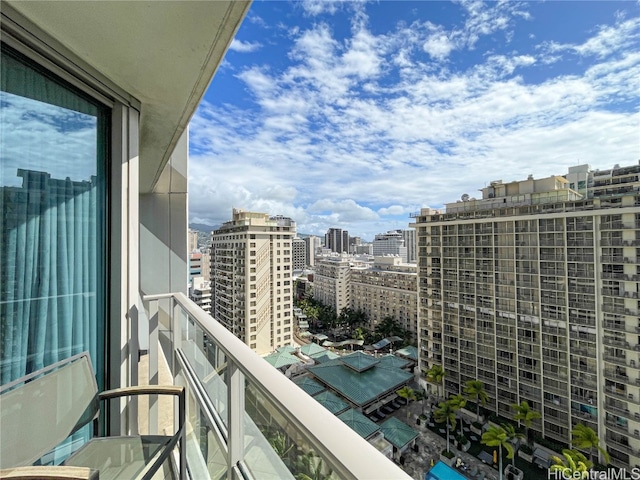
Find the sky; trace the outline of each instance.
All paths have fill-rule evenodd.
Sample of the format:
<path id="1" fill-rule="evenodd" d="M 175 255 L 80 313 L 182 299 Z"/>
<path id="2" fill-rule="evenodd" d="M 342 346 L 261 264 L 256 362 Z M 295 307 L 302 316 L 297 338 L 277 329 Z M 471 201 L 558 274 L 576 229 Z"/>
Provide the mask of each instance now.
<path id="1" fill-rule="evenodd" d="M 189 220 L 214 225 L 230 220 L 232 207 L 294 218 L 299 232 L 323 236 L 329 227 L 348 229 L 350 234 L 371 241 L 376 233 L 408 228 L 411 214 L 425 207 L 439 208 L 466 195 L 482 197 L 478 190 L 494 180 L 510 181 L 567 174 L 568 167 L 586 163 L 600 169 L 636 164 L 640 159 L 640 1 L 551 1 L 541 2 L 417 1 L 341 2 L 306 0 L 296 2 L 254 1 L 190 125 Z"/>

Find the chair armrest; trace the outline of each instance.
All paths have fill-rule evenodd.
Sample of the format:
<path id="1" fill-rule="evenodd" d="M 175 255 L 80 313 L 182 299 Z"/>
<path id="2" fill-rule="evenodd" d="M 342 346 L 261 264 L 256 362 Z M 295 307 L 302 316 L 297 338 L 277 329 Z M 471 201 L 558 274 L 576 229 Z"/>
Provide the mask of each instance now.
<path id="1" fill-rule="evenodd" d="M 184 387 L 180 386 L 143 385 L 141 386 L 137 386 L 125 387 L 104 391 L 98 394 L 99 400 L 105 400 L 125 396 L 146 395 L 157 394 L 172 395 L 180 397 L 184 396 Z"/>
<path id="2" fill-rule="evenodd" d="M 99 471 L 84 467 L 60 466 L 24 466 L 0 470 L 0 479 L 25 480 L 99 480 Z"/>

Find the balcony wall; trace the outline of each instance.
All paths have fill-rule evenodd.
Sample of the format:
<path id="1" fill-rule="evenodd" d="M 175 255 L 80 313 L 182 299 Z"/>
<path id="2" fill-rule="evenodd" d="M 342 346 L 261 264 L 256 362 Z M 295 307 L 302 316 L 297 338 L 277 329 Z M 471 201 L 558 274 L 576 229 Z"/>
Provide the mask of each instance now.
<path id="1" fill-rule="evenodd" d="M 158 361 L 166 360 L 174 382 L 187 387 L 188 408 L 187 449 L 188 467 L 193 478 L 219 478 L 225 475 L 237 478 L 276 479 L 292 478 L 303 472 L 313 478 L 315 473 L 321 473 L 329 478 L 385 478 L 392 479 L 409 478 L 402 470 L 278 371 L 257 355 L 182 293 L 144 296 L 144 304 L 149 320 L 149 379 L 158 379 Z M 149 409 L 155 417 L 159 409 L 152 398 Z"/>

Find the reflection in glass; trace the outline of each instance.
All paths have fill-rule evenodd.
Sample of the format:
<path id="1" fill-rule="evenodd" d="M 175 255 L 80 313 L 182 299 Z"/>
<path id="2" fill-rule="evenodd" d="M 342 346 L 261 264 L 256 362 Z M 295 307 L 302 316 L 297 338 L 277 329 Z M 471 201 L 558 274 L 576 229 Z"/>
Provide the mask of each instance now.
<path id="1" fill-rule="evenodd" d="M 105 284 L 104 265 L 105 239 L 105 143 L 108 112 L 105 108 L 77 93 L 33 66 L 3 45 L 0 96 L 0 212 L 2 220 L 0 237 L 0 384 L 6 383 L 59 360 L 86 350 L 90 352 L 102 388 L 105 317 L 104 294 Z"/>

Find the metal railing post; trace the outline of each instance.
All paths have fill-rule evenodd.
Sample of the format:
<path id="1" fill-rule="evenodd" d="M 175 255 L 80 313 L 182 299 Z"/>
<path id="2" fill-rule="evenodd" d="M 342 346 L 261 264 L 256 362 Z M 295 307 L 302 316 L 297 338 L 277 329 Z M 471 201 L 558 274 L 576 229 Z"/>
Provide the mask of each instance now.
<path id="1" fill-rule="evenodd" d="M 244 422 L 245 400 L 245 377 L 238 367 L 234 362 L 230 362 L 228 366 L 229 372 L 229 382 L 227 391 L 228 419 L 228 471 L 233 471 L 233 468 L 244 458 Z"/>
<path id="2" fill-rule="evenodd" d="M 149 341 L 148 364 L 148 385 L 159 385 L 159 380 L 158 364 L 159 358 L 159 334 L 158 330 L 159 326 L 159 318 L 158 309 L 159 300 L 150 301 L 149 314 Z M 148 422 L 149 434 L 154 435 L 158 435 L 158 420 L 159 416 L 158 405 L 158 395 L 149 395 L 149 403 Z"/>

